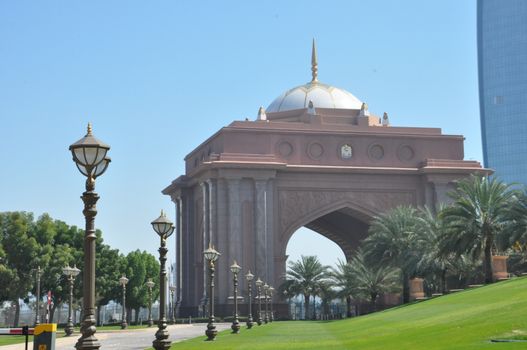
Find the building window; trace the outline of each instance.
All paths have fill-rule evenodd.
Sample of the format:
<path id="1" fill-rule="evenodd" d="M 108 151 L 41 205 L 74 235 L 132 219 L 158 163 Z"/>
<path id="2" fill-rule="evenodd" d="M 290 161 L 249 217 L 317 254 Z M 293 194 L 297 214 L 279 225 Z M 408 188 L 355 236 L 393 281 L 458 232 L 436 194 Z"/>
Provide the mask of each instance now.
<path id="1" fill-rule="evenodd" d="M 494 96 L 493 102 L 496 106 L 497 105 L 503 104 L 503 100 L 504 100 L 503 96 L 499 95 L 498 96 Z"/>

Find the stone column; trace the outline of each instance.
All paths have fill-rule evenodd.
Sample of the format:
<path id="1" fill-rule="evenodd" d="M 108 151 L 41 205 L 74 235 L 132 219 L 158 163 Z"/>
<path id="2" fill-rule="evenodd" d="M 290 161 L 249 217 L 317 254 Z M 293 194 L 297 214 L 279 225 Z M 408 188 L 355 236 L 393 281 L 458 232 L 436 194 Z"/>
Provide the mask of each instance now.
<path id="1" fill-rule="evenodd" d="M 214 235 L 216 228 L 216 217 L 215 196 L 215 188 L 214 183 L 212 179 L 207 179 L 208 191 L 208 197 L 209 201 L 208 204 L 208 236 L 210 242 L 214 240 L 213 234 Z"/>
<path id="2" fill-rule="evenodd" d="M 192 215 L 191 208 L 192 191 L 186 191 L 180 196 L 181 214 L 181 250 L 180 250 L 182 262 L 182 281 L 181 285 L 182 289 L 182 297 L 183 305 L 187 306 L 195 306 L 199 300 L 196 300 L 196 292 L 194 289 L 194 277 L 190 277 L 194 274 L 194 246 L 195 242 L 194 237 L 192 234 L 193 225 L 191 221 Z"/>
<path id="3" fill-rule="evenodd" d="M 176 266 L 177 282 L 176 311 L 178 317 L 179 315 L 179 308 L 183 299 L 182 297 L 183 283 L 183 268 L 182 270 L 183 262 L 183 250 L 182 227 L 182 201 L 181 197 L 177 197 L 176 200 L 176 247 L 175 251 L 176 255 Z"/>
<path id="4" fill-rule="evenodd" d="M 256 236 L 255 239 L 255 270 L 256 276 L 261 278 L 263 281 L 267 279 L 267 237 L 267 208 L 266 204 L 267 198 L 266 192 L 267 186 L 267 180 L 255 180 L 255 227 Z"/>
<path id="5" fill-rule="evenodd" d="M 202 251 L 206 250 L 208 246 L 208 214 L 207 210 L 208 204 L 207 197 L 207 185 L 205 182 L 201 182 L 200 184 L 202 195 Z M 202 297 L 200 301 L 200 308 L 204 318 L 206 313 L 207 297 L 207 265 L 204 260 L 203 264 L 202 277 L 203 289 L 202 293 Z M 201 260 L 204 259 L 202 255 Z"/>
<path id="6" fill-rule="evenodd" d="M 243 238 L 241 234 L 241 213 L 240 190 L 240 179 L 228 179 L 228 210 L 229 214 L 228 235 L 229 250 L 227 259 L 229 264 L 230 265 L 234 259 L 240 261 L 242 252 Z M 231 290 L 232 286 L 228 289 Z"/>
<path id="7" fill-rule="evenodd" d="M 218 178 L 215 182 L 216 195 L 215 200 L 215 220 L 213 238 L 212 244 L 215 244 L 217 250 L 222 254 L 216 262 L 215 279 L 215 298 L 218 303 L 222 303 L 227 300 L 228 294 L 228 285 L 231 285 L 230 280 L 230 272 L 229 267 L 232 262 L 229 263 L 228 251 L 229 241 L 229 214 L 228 183 L 225 178 Z"/>
<path id="8" fill-rule="evenodd" d="M 278 214 L 278 206 L 275 201 L 275 195 L 274 180 L 270 178 L 267 183 L 265 197 L 265 208 L 266 224 L 265 228 L 266 246 L 266 271 L 268 280 L 275 288 L 279 286 L 280 276 L 274 272 L 279 260 L 283 260 L 284 256 L 279 256 L 275 255 L 275 246 L 277 238 L 276 233 L 278 229 L 278 221 L 274 219 L 280 217 L 274 214 Z"/>

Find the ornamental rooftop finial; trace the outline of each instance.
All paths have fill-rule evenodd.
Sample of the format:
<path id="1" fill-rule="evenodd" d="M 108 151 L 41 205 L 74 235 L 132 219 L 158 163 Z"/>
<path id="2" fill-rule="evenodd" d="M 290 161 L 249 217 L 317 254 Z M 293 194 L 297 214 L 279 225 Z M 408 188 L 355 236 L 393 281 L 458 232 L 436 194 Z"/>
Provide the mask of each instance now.
<path id="1" fill-rule="evenodd" d="M 87 134 L 86 136 L 92 135 L 92 127 L 91 122 L 88 122 L 87 129 Z"/>
<path id="2" fill-rule="evenodd" d="M 318 64 L 316 46 L 315 40 L 313 37 L 312 50 L 312 55 L 311 62 L 312 68 L 311 66 L 312 74 L 312 78 L 311 83 L 317 83 L 318 81 Z"/>

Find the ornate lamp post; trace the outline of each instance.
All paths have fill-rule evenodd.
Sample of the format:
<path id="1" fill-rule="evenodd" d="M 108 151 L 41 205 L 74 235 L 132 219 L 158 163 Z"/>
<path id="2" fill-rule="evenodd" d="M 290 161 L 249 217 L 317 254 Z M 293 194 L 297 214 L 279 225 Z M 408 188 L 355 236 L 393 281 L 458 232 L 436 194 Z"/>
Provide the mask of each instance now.
<path id="1" fill-rule="evenodd" d="M 174 297 L 176 289 L 176 286 L 171 285 L 169 288 L 170 292 L 170 296 L 171 314 L 171 323 L 174 324 L 175 324 L 176 319 L 175 314 L 175 306 Z"/>
<path id="2" fill-rule="evenodd" d="M 36 298 L 36 312 L 35 325 L 39 325 L 40 323 L 39 311 L 40 307 L 39 303 L 40 299 L 40 284 L 42 271 L 40 267 L 41 266 L 38 266 L 36 272 L 37 285 Z"/>
<path id="3" fill-rule="evenodd" d="M 290 319 L 291 317 L 291 312 L 290 301 L 289 297 L 288 292 L 287 290 L 284 290 L 283 293 L 287 303 L 287 318 Z"/>
<path id="4" fill-rule="evenodd" d="M 99 198 L 98 194 L 94 191 L 96 178 L 102 175 L 106 170 L 111 160 L 106 156 L 110 146 L 100 141 L 93 136 L 91 124 L 88 124 L 87 133 L 84 137 L 70 146 L 69 149 L 72 153 L 74 162 L 81 173 L 87 177 L 86 184 L 86 190 L 81 197 L 84 203 L 85 228 L 84 249 L 83 297 L 83 319 L 81 329 L 82 334 L 75 346 L 79 350 L 94 350 L 100 348 L 100 344 L 95 335 L 96 330 L 95 307 L 95 245 L 96 237 L 95 232 L 94 219 L 97 213 L 96 204 Z"/>
<path id="5" fill-rule="evenodd" d="M 264 293 L 265 311 L 264 322 L 266 325 L 269 321 L 269 317 L 268 312 L 269 312 L 268 301 L 268 296 L 269 286 L 266 282 L 263 287 Z"/>
<path id="6" fill-rule="evenodd" d="M 214 278 L 215 262 L 221 254 L 215 250 L 213 246 L 209 242 L 209 247 L 203 252 L 204 258 L 208 261 L 209 267 L 209 321 L 207 325 L 206 335 L 208 341 L 213 341 L 217 335 L 217 331 L 214 322 L 215 322 L 214 315 Z"/>
<path id="7" fill-rule="evenodd" d="M 119 280 L 119 282 L 122 287 L 122 316 L 121 329 L 125 329 L 128 325 L 126 320 L 127 316 L 126 311 L 126 284 L 127 284 L 129 280 L 124 274 Z"/>
<path id="8" fill-rule="evenodd" d="M 148 287 L 149 300 L 148 319 L 148 326 L 151 327 L 152 327 L 153 323 L 152 316 L 152 289 L 155 285 L 155 284 L 150 277 L 146 283 L 147 288 Z"/>
<path id="9" fill-rule="evenodd" d="M 233 321 L 231 326 L 232 332 L 236 334 L 239 333 L 240 327 L 238 316 L 237 290 L 238 282 L 238 274 L 241 270 L 241 267 L 234 260 L 234 262 L 230 267 L 230 269 L 233 274 L 233 287 L 234 285 L 233 294 L 234 308 Z"/>
<path id="10" fill-rule="evenodd" d="M 247 274 L 245 276 L 247 281 L 248 289 L 248 311 L 247 328 L 251 329 L 253 325 L 252 310 L 252 280 L 254 279 L 254 275 L 249 270 Z"/>
<path id="11" fill-rule="evenodd" d="M 76 276 L 81 272 L 74 264 L 73 268 L 67 266 L 63 268 L 63 274 L 68 277 L 69 285 L 70 288 L 69 295 L 68 320 L 65 329 L 66 336 L 70 336 L 74 331 L 74 327 L 72 317 L 73 292 L 74 281 Z"/>
<path id="12" fill-rule="evenodd" d="M 165 312 L 166 298 L 166 278 L 167 274 L 165 265 L 167 260 L 166 255 L 168 251 L 166 247 L 166 239 L 173 233 L 174 229 L 173 223 L 168 219 L 163 211 L 161 211 L 161 215 L 151 223 L 155 232 L 160 236 L 161 243 L 159 248 L 160 258 L 159 257 L 160 263 L 160 300 L 159 313 L 158 330 L 155 335 L 156 338 L 153 342 L 154 349 L 159 350 L 168 350 L 171 345 L 171 341 L 168 339 L 169 335 L 166 329 L 167 323 Z"/>
<path id="13" fill-rule="evenodd" d="M 269 292 L 270 308 L 270 322 L 272 322 L 274 321 L 273 304 L 273 294 L 275 290 L 274 287 L 270 286 L 269 288 Z"/>
<path id="14" fill-rule="evenodd" d="M 257 287 L 258 308 L 258 315 L 257 324 L 260 326 L 262 323 L 262 317 L 261 298 L 261 287 L 263 286 L 263 282 L 258 278 L 255 283 L 255 284 Z"/>

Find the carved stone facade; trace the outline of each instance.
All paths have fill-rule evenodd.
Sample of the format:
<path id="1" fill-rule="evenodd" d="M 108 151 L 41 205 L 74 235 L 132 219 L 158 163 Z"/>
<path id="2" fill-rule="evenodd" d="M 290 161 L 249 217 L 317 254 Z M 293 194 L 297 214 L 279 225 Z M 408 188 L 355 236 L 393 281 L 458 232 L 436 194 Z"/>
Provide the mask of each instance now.
<path id="1" fill-rule="evenodd" d="M 217 315 L 224 316 L 232 313 L 228 307 L 232 286 L 229 265 L 235 260 L 242 266 L 244 274 L 249 268 L 257 277 L 276 287 L 280 285 L 286 269 L 286 246 L 292 234 L 300 227 L 306 226 L 336 242 L 349 259 L 360 241 L 366 237 L 369 223 L 373 216 L 401 204 L 434 207 L 438 202 L 447 200 L 446 192 L 454 188 L 455 181 L 472 173 L 487 172 L 478 162 L 463 160 L 463 136 L 443 135 L 440 129 L 392 127 L 371 123 L 371 116 L 361 117 L 358 110 L 316 109 L 316 118 L 308 114 L 307 108 L 295 111 L 268 113 L 265 121 L 238 121 L 220 130 L 185 157 L 186 174 L 179 177 L 162 192 L 175 202 L 177 224 L 176 241 L 178 284 L 178 304 L 181 316 L 200 316 L 207 301 L 205 271 L 202 252 L 210 240 L 222 255 L 217 262 L 216 277 L 216 291 Z M 246 281 L 240 278 L 240 295 L 246 295 Z M 370 118 L 362 124 L 359 118 Z"/>

